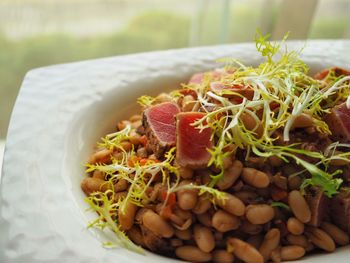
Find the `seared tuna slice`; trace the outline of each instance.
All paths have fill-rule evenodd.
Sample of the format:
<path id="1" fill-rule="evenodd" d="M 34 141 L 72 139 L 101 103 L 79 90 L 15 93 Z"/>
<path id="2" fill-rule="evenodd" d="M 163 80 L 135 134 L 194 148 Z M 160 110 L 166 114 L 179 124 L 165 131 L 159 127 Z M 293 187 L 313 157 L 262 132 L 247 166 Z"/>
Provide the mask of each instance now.
<path id="1" fill-rule="evenodd" d="M 350 234 L 350 195 L 339 194 L 338 195 L 332 198 L 330 207 L 331 213 L 331 218 L 334 224 Z"/>
<path id="2" fill-rule="evenodd" d="M 197 120 L 201 118 L 206 115 L 204 113 L 196 112 L 185 112 L 177 114 L 177 121 L 176 132 L 177 136 L 176 143 L 177 150 L 176 154 L 177 162 L 180 166 L 192 168 L 206 168 L 211 156 L 208 151 L 213 145 L 211 139 L 212 131 L 209 127 L 201 131 L 192 125 Z"/>
<path id="3" fill-rule="evenodd" d="M 333 67 L 333 68 L 322 70 L 322 71 L 315 74 L 314 78 L 318 80 L 324 80 L 322 79 L 326 78 L 330 71 L 334 71 L 334 75 L 337 77 L 342 76 L 350 76 L 350 71 L 347 70 L 339 67 Z"/>
<path id="4" fill-rule="evenodd" d="M 169 148 L 175 145 L 176 139 L 176 114 L 180 111 L 178 105 L 172 102 L 165 102 L 160 104 L 155 105 L 148 108 L 143 112 L 143 125 L 145 129 L 146 135 L 148 139 L 148 145 L 153 151 L 157 158 L 161 157 Z"/>
<path id="5" fill-rule="evenodd" d="M 311 212 L 311 219 L 309 223 L 307 224 L 317 227 L 319 227 L 322 222 L 328 214 L 329 202 L 329 198 L 325 196 L 323 192 L 320 190 L 316 188 L 312 188 L 306 195 L 306 200 L 310 208 Z"/>
<path id="6" fill-rule="evenodd" d="M 220 76 L 227 74 L 225 71 L 221 70 L 215 70 L 213 71 L 203 72 L 192 75 L 188 83 L 189 84 L 201 84 L 203 81 L 205 77 L 205 75 L 210 75 L 211 79 L 214 80 L 218 80 L 222 77 Z"/>
<path id="7" fill-rule="evenodd" d="M 346 107 L 346 103 L 342 103 L 342 104 L 336 106 L 332 109 L 330 113 L 326 115 L 325 120 L 329 127 L 332 133 L 333 137 L 340 140 L 345 142 L 350 141 L 350 109 Z"/>
<path id="8" fill-rule="evenodd" d="M 198 84 L 202 83 L 204 77 L 204 73 L 197 73 L 193 75 L 192 75 L 188 83 L 189 84 Z"/>

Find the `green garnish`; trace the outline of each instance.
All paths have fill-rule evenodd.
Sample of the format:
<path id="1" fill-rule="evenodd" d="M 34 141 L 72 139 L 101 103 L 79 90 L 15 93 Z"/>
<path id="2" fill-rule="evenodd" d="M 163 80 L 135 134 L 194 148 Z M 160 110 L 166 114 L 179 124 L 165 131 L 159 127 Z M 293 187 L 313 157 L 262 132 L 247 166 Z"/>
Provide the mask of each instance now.
<path id="1" fill-rule="evenodd" d="M 263 36 L 260 30 L 257 30 L 257 36 L 255 37 L 256 49 L 260 52 L 262 56 L 267 57 L 268 61 L 270 61 L 271 62 L 274 55 L 278 52 L 279 52 L 280 46 L 280 44 L 272 44 L 271 42 L 267 41 L 269 39 L 270 35 L 270 34 Z M 288 38 L 289 32 L 283 37 L 282 43 Z"/>
<path id="2" fill-rule="evenodd" d="M 124 179 L 131 184 L 130 185 L 127 196 L 120 202 L 119 208 L 122 212 L 124 211 L 128 202 L 131 202 L 141 207 L 148 201 L 148 196 L 146 195 L 146 191 L 153 182 L 156 175 L 160 173 L 164 184 L 173 179 L 179 180 L 178 172 L 176 167 L 172 165 L 174 158 L 175 148 L 173 148 L 167 152 L 165 156 L 165 160 L 161 162 L 155 162 L 151 160 L 141 165 L 133 150 L 129 153 L 123 152 L 124 158 L 121 160 L 116 160 L 111 164 L 107 165 L 103 164 L 87 165 L 88 169 L 85 171 L 90 172 L 98 170 L 112 176 L 109 180 L 112 184 L 119 179 Z"/>
<path id="3" fill-rule="evenodd" d="M 132 130 L 131 125 L 127 125 L 125 128 L 117 132 L 106 135 L 105 137 L 101 139 L 103 141 L 100 143 L 98 143 L 98 147 L 102 148 L 111 149 L 109 150 L 118 149 L 122 149 L 120 143 L 129 139 L 131 130 Z"/>
<path id="4" fill-rule="evenodd" d="M 302 184 L 301 189 L 303 189 L 307 187 L 308 186 L 320 186 L 324 192 L 328 197 L 332 197 L 334 194 L 338 193 L 337 189 L 338 190 L 343 180 L 339 178 L 333 178 L 334 176 L 339 174 L 342 173 L 342 170 L 337 170 L 331 174 L 324 171 L 318 168 L 317 166 L 307 162 L 299 158 L 296 161 L 297 163 L 302 165 L 311 175 L 311 178 L 305 179 Z"/>
<path id="5" fill-rule="evenodd" d="M 288 210 L 290 210 L 290 207 L 286 204 L 282 202 L 273 201 L 271 204 L 272 207 L 277 207 L 282 208 Z"/>
<path id="6" fill-rule="evenodd" d="M 122 152 L 123 158 L 120 160 L 113 159 L 113 163 L 108 165 L 100 164 L 88 164 L 86 172 L 91 172 L 96 170 L 104 172 L 110 176 L 109 182 L 113 185 L 117 179 L 126 179 L 130 184 L 128 192 L 125 198 L 120 198 L 116 201 L 114 197 L 114 191 L 109 190 L 105 192 L 97 192 L 90 195 L 86 200 L 92 210 L 96 211 L 100 215 L 97 219 L 90 223 L 88 227 L 97 227 L 103 230 L 108 226 L 116 235 L 118 238 L 111 243 L 107 241 L 108 246 L 114 245 L 127 248 L 136 252 L 144 254 L 143 249 L 131 242 L 124 232 L 119 229 L 117 219 L 117 212 L 121 213 L 125 212 L 127 203 L 131 202 L 141 207 L 147 202 L 148 198 L 146 191 L 153 182 L 156 175 L 161 172 L 163 183 L 174 181 L 172 177 L 175 177 L 175 185 L 177 185 L 179 178 L 177 168 L 170 163 L 173 163 L 175 147 L 166 153 L 165 160 L 161 162 L 157 162 L 150 160 L 143 164 L 141 164 L 139 159 L 135 158 L 135 152 Z M 116 138 L 113 135 L 110 139 Z"/>
<path id="7" fill-rule="evenodd" d="M 134 244 L 126 235 L 123 231 L 121 231 L 116 220 L 118 208 L 118 204 L 114 202 L 114 192 L 110 190 L 104 193 L 102 192 L 94 193 L 89 197 L 84 200 L 89 204 L 91 210 L 97 212 L 99 216 L 88 225 L 88 228 L 96 227 L 103 230 L 107 227 L 114 232 L 116 238 L 111 241 L 105 242 L 103 243 L 108 247 L 114 246 L 119 247 L 123 247 L 141 254 L 145 254 L 144 250 L 140 247 Z"/>
<path id="8" fill-rule="evenodd" d="M 139 97 L 137 101 L 141 106 L 146 107 L 151 106 L 154 102 L 155 100 L 156 99 L 150 96 L 144 95 L 140 97 Z"/>

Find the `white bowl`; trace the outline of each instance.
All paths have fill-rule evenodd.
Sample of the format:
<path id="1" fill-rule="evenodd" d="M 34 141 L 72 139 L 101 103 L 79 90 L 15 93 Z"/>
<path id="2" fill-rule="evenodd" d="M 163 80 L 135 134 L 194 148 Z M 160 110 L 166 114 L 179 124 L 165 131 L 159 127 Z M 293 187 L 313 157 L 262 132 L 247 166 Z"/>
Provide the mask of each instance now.
<path id="1" fill-rule="evenodd" d="M 189 78 L 193 73 L 218 67 L 215 59 L 223 57 L 233 57 L 241 59 L 246 63 L 256 65 L 261 60 L 253 44 L 242 44 L 164 51 L 124 56 L 60 65 L 33 70 L 26 75 L 12 115 L 6 146 L 1 187 L 0 234 L 0 262 L 126 262 L 171 262 L 176 261 L 150 253 L 144 256 L 122 249 L 104 249 L 100 242 L 106 237 L 98 232 L 86 229 L 88 221 L 96 215 L 84 211 L 88 207 L 83 201 L 84 196 L 80 188 L 80 182 L 85 175 L 83 165 L 99 138 L 114 127 L 117 121 L 137 111 L 136 98 L 145 94 L 155 95 L 161 91 L 170 90 Z M 331 66 L 350 67 L 350 41 L 309 41 L 301 57 L 310 65 L 312 72 Z M 322 254 L 306 258 L 298 262 L 350 262 L 349 245 L 331 254 Z M 305 43 L 297 42 L 288 42 L 290 48 L 301 47 Z"/>

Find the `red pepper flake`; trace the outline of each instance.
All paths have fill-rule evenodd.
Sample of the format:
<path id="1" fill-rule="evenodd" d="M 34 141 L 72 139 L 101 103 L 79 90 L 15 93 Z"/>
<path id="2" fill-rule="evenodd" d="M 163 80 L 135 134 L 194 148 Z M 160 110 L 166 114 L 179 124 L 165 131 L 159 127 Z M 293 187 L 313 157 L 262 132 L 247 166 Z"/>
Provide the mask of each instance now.
<path id="1" fill-rule="evenodd" d="M 162 201 L 165 201 L 167 196 L 167 191 L 162 191 L 161 195 Z"/>
<path id="2" fill-rule="evenodd" d="M 175 193 L 170 193 L 169 195 L 167 191 L 162 191 L 161 196 L 161 197 L 164 202 L 167 198 L 167 201 L 164 208 L 162 210 L 160 214 L 163 218 L 169 219 L 173 213 L 172 208 L 173 210 L 173 207 L 176 203 L 176 197 Z"/>
<path id="3" fill-rule="evenodd" d="M 173 194 L 173 192 L 168 195 L 167 191 L 163 191 L 162 194 L 162 199 L 164 202 L 167 198 L 168 196 L 168 199 L 166 205 L 168 205 L 173 206 L 176 202 L 176 196 L 174 192 Z"/>
<path id="4" fill-rule="evenodd" d="M 128 161 L 128 166 L 131 167 L 135 167 L 135 164 L 140 161 L 140 157 L 135 156 L 131 157 Z"/>
<path id="5" fill-rule="evenodd" d="M 139 163 L 141 166 L 146 165 L 146 163 L 150 160 L 146 158 L 141 158 L 143 159 L 140 159 Z"/>
<path id="6" fill-rule="evenodd" d="M 329 69 L 326 69 L 322 71 L 315 74 L 314 78 L 317 80 L 323 80 L 329 73 Z"/>

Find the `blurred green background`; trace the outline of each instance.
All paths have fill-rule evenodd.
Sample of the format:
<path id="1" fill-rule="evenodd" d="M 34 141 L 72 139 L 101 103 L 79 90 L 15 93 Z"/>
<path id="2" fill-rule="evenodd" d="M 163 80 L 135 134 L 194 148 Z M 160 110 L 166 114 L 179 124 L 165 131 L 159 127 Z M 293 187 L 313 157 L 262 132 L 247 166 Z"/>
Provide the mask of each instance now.
<path id="1" fill-rule="evenodd" d="M 262 32 L 272 32 L 280 18 L 284 2 L 283 0 L 220 0 L 216 1 L 202 0 L 177 1 L 173 0 L 137 0 L 131 1 L 119 0 L 29 0 L 0 0 L 0 139 L 6 137 L 9 119 L 20 86 L 26 72 L 31 69 L 54 64 L 138 52 L 192 46 L 226 43 L 233 43 L 253 40 L 257 27 L 262 28 Z M 312 17 L 305 38 L 350 38 L 349 16 L 350 10 L 349 0 L 313 0 L 316 4 L 309 13 Z M 293 39 L 293 30 L 290 35 Z"/>

